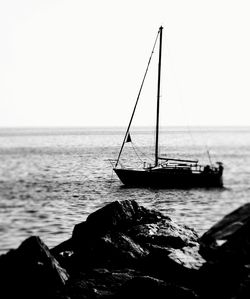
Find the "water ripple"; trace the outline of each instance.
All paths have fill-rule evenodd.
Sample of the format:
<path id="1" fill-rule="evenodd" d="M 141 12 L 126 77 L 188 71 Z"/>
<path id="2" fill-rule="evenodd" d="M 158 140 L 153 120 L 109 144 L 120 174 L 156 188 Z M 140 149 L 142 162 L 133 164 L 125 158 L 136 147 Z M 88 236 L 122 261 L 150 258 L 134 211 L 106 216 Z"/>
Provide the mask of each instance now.
<path id="1" fill-rule="evenodd" d="M 63 132 L 58 131 L 53 135 L 41 131 L 38 135 L 34 132 L 22 134 L 16 132 L 0 134 L 0 228 L 1 252 L 16 247 L 27 237 L 35 234 L 40 236 L 50 247 L 70 237 L 74 225 L 85 220 L 90 213 L 114 200 L 134 199 L 148 208 L 154 208 L 168 215 L 180 223 L 186 224 L 195 228 L 201 234 L 228 212 L 249 201 L 250 187 L 250 131 L 238 131 L 226 132 L 222 131 L 194 132 L 199 145 L 209 140 L 212 147 L 214 160 L 222 160 L 225 164 L 225 189 L 160 190 L 132 188 L 124 188 L 119 181 L 113 174 L 108 160 L 116 157 L 122 137 L 122 131 L 107 131 L 103 134 L 93 131 L 89 133 L 80 129 L 76 131 Z M 201 147 L 187 146 L 187 140 L 183 132 L 167 132 L 163 143 L 162 150 L 166 150 L 171 156 L 188 152 L 188 157 L 197 156 L 202 160 Z M 149 137 L 147 131 L 136 132 L 143 147 L 143 152 L 148 152 L 151 148 L 146 146 Z"/>

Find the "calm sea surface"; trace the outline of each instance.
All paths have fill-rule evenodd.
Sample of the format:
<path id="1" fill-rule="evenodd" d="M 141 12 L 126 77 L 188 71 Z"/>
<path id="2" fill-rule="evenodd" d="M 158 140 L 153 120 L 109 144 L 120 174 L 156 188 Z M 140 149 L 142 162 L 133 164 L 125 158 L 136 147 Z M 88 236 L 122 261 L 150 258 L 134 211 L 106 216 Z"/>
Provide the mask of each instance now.
<path id="1" fill-rule="evenodd" d="M 116 128 L 70 128 L 52 129 L 0 129 L 0 253 L 4 252 L 11 248 L 16 248 L 23 240 L 31 235 L 39 235 L 46 244 L 51 247 L 70 237 L 74 225 L 86 219 L 87 215 L 106 204 L 115 200 L 134 199 L 144 206 L 157 209 L 179 222 L 193 227 L 201 234 L 227 213 L 250 200 L 250 128 L 214 128 L 185 130 L 173 128 L 163 130 L 160 139 L 161 146 L 160 151 L 170 157 L 197 158 L 202 162 L 208 163 L 209 159 L 206 153 L 209 149 L 211 162 L 224 161 L 224 189 L 156 190 L 152 189 L 124 188 L 114 174 L 109 160 L 117 157 L 124 134 L 124 129 Z M 128 143 L 121 160 L 124 165 L 129 162 L 136 163 L 138 154 L 144 154 L 143 159 L 149 156 L 153 149 L 151 145 L 153 141 L 150 128 L 137 128 L 131 135 L 135 149 Z"/>

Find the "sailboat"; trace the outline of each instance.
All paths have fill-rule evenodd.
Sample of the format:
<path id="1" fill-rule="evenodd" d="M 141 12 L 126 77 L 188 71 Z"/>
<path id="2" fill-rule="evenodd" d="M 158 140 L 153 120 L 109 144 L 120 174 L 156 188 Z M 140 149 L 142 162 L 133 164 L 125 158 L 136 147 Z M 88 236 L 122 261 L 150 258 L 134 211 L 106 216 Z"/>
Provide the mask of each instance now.
<path id="1" fill-rule="evenodd" d="M 129 124 L 126 131 L 120 151 L 113 167 L 114 171 L 122 183 L 127 186 L 142 187 L 171 188 L 211 187 L 223 187 L 223 163 L 217 161 L 215 165 L 203 165 L 199 164 L 198 160 L 191 160 L 175 158 L 167 158 L 159 156 L 159 120 L 160 100 L 161 78 L 162 45 L 163 28 L 162 25 L 158 31 L 154 45 L 139 91 Z M 131 125 L 136 109 L 137 105 L 152 56 L 158 40 L 159 46 L 158 75 L 157 81 L 156 116 L 155 144 L 154 155 L 154 163 L 151 164 L 144 162 L 141 168 L 124 167 L 120 162 L 120 159 L 125 143 L 131 141 L 130 130 Z"/>

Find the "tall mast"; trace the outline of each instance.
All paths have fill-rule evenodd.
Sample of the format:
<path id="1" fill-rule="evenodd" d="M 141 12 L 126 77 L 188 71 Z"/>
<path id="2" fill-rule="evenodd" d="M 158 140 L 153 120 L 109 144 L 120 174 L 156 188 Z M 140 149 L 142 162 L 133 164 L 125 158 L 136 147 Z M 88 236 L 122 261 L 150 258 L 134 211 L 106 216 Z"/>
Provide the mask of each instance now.
<path id="1" fill-rule="evenodd" d="M 162 25 L 159 29 L 160 36 L 159 47 L 159 53 L 158 72 L 158 76 L 157 95 L 157 103 L 156 122 L 156 129 L 155 148 L 155 166 L 159 165 L 158 164 L 158 152 L 159 134 L 159 117 L 160 99 L 160 90 L 161 72 L 161 65 L 162 47 L 162 32 L 163 28 Z"/>

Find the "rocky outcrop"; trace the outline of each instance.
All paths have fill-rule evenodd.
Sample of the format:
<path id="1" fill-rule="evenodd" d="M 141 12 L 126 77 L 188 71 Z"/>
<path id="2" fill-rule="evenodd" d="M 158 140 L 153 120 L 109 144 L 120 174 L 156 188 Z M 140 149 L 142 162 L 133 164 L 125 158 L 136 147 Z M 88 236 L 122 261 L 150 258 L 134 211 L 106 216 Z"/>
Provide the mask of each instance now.
<path id="1" fill-rule="evenodd" d="M 203 281 L 208 281 L 211 283 L 207 284 L 203 283 L 203 291 L 206 295 L 205 298 L 250 298 L 250 213 L 250 204 L 247 203 L 226 216 L 220 221 L 210 228 L 200 239 L 200 253 L 207 261 L 200 270 L 204 278 Z M 208 285 L 213 285 L 213 289 Z"/>
<path id="2" fill-rule="evenodd" d="M 157 211 L 147 209 L 139 205 L 133 200 L 124 200 L 111 203 L 89 215 L 85 221 L 75 226 L 70 239 L 49 250 L 39 237 L 31 237 L 26 240 L 17 248 L 0 257 L 0 298 L 7 298 L 23 297 L 28 298 L 48 298 L 67 299 L 90 298 L 122 299 L 131 297 L 146 298 L 179 298 L 192 299 L 196 298 L 205 299 L 212 298 L 241 299 L 249 297 L 250 291 L 249 233 L 250 206 L 247 204 L 224 218 L 201 237 L 191 228 L 176 223 L 169 217 Z"/>
<path id="3" fill-rule="evenodd" d="M 242 260 L 242 262 L 250 262 L 250 203 L 247 203 L 226 216 L 220 221 L 208 230 L 200 239 L 200 251 L 201 255 L 209 261 L 214 261 L 224 259 L 233 259 Z"/>

